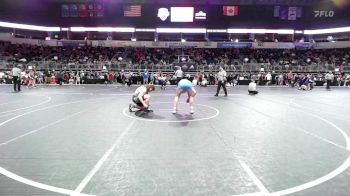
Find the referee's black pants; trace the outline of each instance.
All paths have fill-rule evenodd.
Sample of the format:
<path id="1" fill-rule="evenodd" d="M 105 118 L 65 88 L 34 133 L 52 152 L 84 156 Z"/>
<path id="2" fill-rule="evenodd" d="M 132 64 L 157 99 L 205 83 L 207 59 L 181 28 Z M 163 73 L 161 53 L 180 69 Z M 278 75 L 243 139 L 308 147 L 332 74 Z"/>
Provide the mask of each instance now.
<path id="1" fill-rule="evenodd" d="M 326 89 L 330 89 L 331 83 L 333 81 L 330 80 L 325 81 L 327 82 L 327 86 Z"/>
<path id="2" fill-rule="evenodd" d="M 216 95 L 217 97 L 221 88 L 222 85 L 225 95 L 226 96 L 227 96 L 226 83 L 225 81 L 218 81 L 217 91 Z"/>
<path id="3" fill-rule="evenodd" d="M 13 76 L 14 91 L 16 92 L 17 90 L 20 91 L 21 89 L 20 90 L 21 86 L 21 82 L 18 76 Z"/>

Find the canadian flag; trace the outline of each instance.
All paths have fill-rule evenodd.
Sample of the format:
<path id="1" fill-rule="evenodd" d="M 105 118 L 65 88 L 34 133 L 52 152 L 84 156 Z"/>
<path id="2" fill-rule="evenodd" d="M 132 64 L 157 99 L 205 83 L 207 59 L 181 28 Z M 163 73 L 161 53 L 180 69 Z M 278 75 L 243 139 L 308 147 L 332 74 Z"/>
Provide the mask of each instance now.
<path id="1" fill-rule="evenodd" d="M 237 16 L 238 14 L 238 6 L 223 6 L 223 15 L 228 16 Z"/>

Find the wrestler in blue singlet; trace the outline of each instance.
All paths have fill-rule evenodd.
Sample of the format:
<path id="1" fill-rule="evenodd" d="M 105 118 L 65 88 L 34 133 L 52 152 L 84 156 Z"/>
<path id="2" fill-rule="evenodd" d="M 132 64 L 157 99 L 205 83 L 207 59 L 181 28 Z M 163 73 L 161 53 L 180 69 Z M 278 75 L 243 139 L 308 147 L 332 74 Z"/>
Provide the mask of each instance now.
<path id="1" fill-rule="evenodd" d="M 192 89 L 193 86 L 191 82 L 187 79 L 181 79 L 178 84 L 178 87 L 177 88 L 181 90 L 183 92 L 185 92 Z"/>

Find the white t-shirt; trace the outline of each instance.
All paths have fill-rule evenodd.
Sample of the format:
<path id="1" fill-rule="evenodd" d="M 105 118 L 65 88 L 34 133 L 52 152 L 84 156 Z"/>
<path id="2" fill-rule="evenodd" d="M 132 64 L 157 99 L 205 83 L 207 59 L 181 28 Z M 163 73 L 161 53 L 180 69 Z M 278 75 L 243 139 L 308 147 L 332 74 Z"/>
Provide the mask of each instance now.
<path id="1" fill-rule="evenodd" d="M 271 74 L 267 74 L 266 76 L 266 80 L 270 81 L 271 79 L 272 81 L 272 77 Z"/>
<path id="2" fill-rule="evenodd" d="M 256 91 L 256 83 L 254 82 L 250 82 L 249 85 L 248 90 L 251 91 Z"/>
<path id="3" fill-rule="evenodd" d="M 330 73 L 327 73 L 325 77 L 326 80 L 333 80 L 334 79 L 334 75 Z"/>
<path id="4" fill-rule="evenodd" d="M 12 75 L 15 76 L 21 77 L 21 70 L 19 68 L 15 67 L 12 69 Z"/>
<path id="5" fill-rule="evenodd" d="M 182 78 L 183 76 L 183 71 L 179 69 L 179 71 L 178 69 L 175 73 L 175 76 L 178 77 Z"/>
<path id="6" fill-rule="evenodd" d="M 217 77 L 218 81 L 224 81 L 226 79 L 226 75 L 227 75 L 225 70 L 221 70 L 223 71 L 218 72 Z"/>

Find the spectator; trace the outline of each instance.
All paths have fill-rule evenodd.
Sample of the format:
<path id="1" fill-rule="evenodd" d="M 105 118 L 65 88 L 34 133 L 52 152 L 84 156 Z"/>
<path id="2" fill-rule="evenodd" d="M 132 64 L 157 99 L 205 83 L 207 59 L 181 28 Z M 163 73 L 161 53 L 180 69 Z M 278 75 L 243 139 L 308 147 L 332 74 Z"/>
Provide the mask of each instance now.
<path id="1" fill-rule="evenodd" d="M 5 83 L 5 73 L 1 71 L 0 72 L 0 84 Z"/>
<path id="2" fill-rule="evenodd" d="M 344 86 L 350 86 L 350 74 L 346 74 L 345 79 Z"/>
<path id="3" fill-rule="evenodd" d="M 265 77 L 266 80 L 266 82 L 267 80 L 266 85 L 270 85 L 271 84 L 272 76 L 270 72 L 268 72 Z"/>
<path id="4" fill-rule="evenodd" d="M 255 84 L 255 80 L 251 80 L 250 84 L 249 82 L 248 91 L 249 95 L 254 95 L 258 94 L 256 82 Z"/>
<path id="5" fill-rule="evenodd" d="M 148 84 L 149 82 L 150 75 L 147 69 L 145 69 L 142 75 L 143 75 L 143 84 Z"/>
<path id="6" fill-rule="evenodd" d="M 64 84 L 63 83 L 63 76 L 61 72 L 59 71 L 57 71 L 56 74 L 55 80 L 57 80 L 57 83 L 60 85 Z M 52 81 L 51 82 L 52 84 Z"/>
<path id="7" fill-rule="evenodd" d="M 79 71 L 78 71 L 75 76 L 75 85 L 80 85 L 81 83 L 81 77 Z"/>

